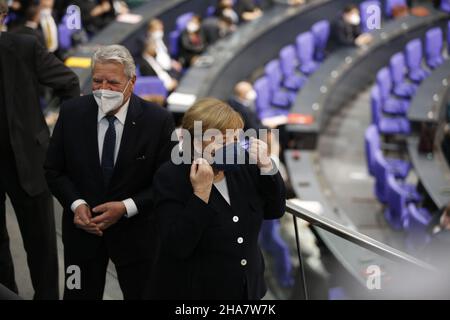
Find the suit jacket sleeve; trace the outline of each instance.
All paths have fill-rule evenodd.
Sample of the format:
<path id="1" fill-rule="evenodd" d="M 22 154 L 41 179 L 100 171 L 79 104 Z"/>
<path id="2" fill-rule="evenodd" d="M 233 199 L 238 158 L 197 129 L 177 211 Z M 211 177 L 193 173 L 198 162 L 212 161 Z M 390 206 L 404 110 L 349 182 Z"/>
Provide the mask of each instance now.
<path id="1" fill-rule="evenodd" d="M 75 97 L 80 96 L 80 87 L 78 78 L 74 72 L 67 67 L 51 53 L 50 53 L 36 40 L 34 43 L 34 56 L 36 72 L 40 84 L 47 86 L 53 89 L 56 96 L 57 96 L 62 100 L 66 100 Z"/>
<path id="2" fill-rule="evenodd" d="M 69 208 L 74 201 L 82 198 L 80 194 L 76 189 L 74 185 L 66 173 L 66 168 L 64 150 L 64 117 L 65 119 L 64 107 L 61 107 L 61 111 L 52 136 L 47 153 L 47 158 L 44 167 L 46 179 L 50 189 L 53 194 L 58 200 L 64 208 Z"/>
<path id="3" fill-rule="evenodd" d="M 216 213 L 211 207 L 193 193 L 192 189 L 184 186 L 180 186 L 180 181 L 174 175 L 178 173 L 171 171 L 168 166 L 163 166 L 155 177 L 154 185 L 155 201 L 155 212 L 157 216 L 161 247 L 163 254 L 176 258 L 185 259 L 191 256 L 196 248 L 200 240 L 204 230 L 208 225 Z M 185 194 L 189 194 L 186 201 Z"/>
<path id="4" fill-rule="evenodd" d="M 167 113 L 164 125 L 159 137 L 159 144 L 158 148 L 159 152 L 156 156 L 156 168 L 158 168 L 165 162 L 170 160 L 171 156 L 172 149 L 176 146 L 176 142 L 171 141 L 172 134 L 175 130 L 174 122 L 171 114 Z M 132 198 L 135 203 L 137 207 L 139 212 L 144 212 L 151 209 L 153 204 L 152 189 L 152 184 L 153 183 L 149 182 L 149 187 L 143 190 L 134 196 Z"/>
<path id="5" fill-rule="evenodd" d="M 258 169 L 257 176 L 257 186 L 259 186 L 259 192 L 264 200 L 264 218 L 269 220 L 272 219 L 279 219 L 284 215 L 286 207 L 286 194 L 285 185 L 283 180 L 279 172 L 274 175 L 262 175 Z M 274 166 L 276 165 L 272 160 Z"/>

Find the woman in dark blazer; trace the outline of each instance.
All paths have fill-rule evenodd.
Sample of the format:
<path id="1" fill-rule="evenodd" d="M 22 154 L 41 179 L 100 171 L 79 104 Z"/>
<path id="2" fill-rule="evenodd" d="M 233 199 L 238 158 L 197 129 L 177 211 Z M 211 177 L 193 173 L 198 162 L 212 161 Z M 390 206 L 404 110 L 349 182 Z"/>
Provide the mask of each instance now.
<path id="1" fill-rule="evenodd" d="M 152 288 L 152 298 L 161 299 L 229 299 L 250 300 L 261 299 L 266 293 L 264 278 L 264 261 L 258 243 L 258 236 L 263 219 L 279 219 L 285 213 L 285 194 L 284 183 L 273 162 L 267 154 L 267 145 L 259 140 L 252 138 L 248 152 L 248 159 L 253 159 L 256 164 L 220 165 L 217 160 L 217 154 L 221 154 L 223 145 L 236 149 L 235 136 L 226 134 L 223 143 L 218 142 L 217 136 L 214 142 L 215 163 L 211 166 L 208 161 L 213 161 L 206 151 L 205 158 L 196 159 L 193 164 L 175 164 L 169 161 L 161 167 L 154 178 L 154 199 L 159 231 L 160 249 L 156 265 L 155 280 L 156 286 Z M 203 121 L 202 130 L 218 129 L 221 134 L 227 129 L 243 129 L 243 122 L 239 114 L 226 104 L 216 99 L 203 99 L 196 103 L 184 116 L 182 126 L 185 130 L 183 134 L 183 148 L 184 152 L 193 146 L 184 135 L 188 133 L 193 136 L 194 121 Z M 203 148 L 213 146 L 207 141 L 202 143 Z M 194 137 L 194 145 L 198 146 L 199 139 Z M 258 149 L 262 155 L 257 157 Z"/>

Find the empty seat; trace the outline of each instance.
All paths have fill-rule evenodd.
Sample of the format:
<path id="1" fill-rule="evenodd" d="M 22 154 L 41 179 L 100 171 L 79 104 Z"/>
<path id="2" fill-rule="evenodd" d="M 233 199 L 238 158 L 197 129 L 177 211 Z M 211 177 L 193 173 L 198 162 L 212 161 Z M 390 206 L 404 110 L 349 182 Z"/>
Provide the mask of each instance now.
<path id="1" fill-rule="evenodd" d="M 448 13 L 450 13 L 450 0 L 441 0 L 440 9 Z"/>
<path id="2" fill-rule="evenodd" d="M 274 59 L 267 64 L 265 68 L 265 75 L 269 81 L 269 85 L 271 93 L 271 103 L 276 107 L 287 109 L 289 109 L 296 96 L 295 92 L 291 92 L 283 90 L 282 85 L 281 87 L 283 78 L 280 66 L 280 62 L 276 59 Z"/>
<path id="3" fill-rule="evenodd" d="M 163 82 L 157 77 L 151 76 L 146 76 L 142 77 L 137 77 L 134 89 L 134 93 L 139 96 L 158 96 L 166 98 L 168 93 L 165 87 Z"/>
<path id="4" fill-rule="evenodd" d="M 280 51 L 280 66 L 284 77 L 283 82 L 283 86 L 292 91 L 297 91 L 302 88 L 305 84 L 308 79 L 304 76 L 296 73 L 297 68 L 298 66 L 295 47 L 293 45 L 289 45 L 285 47 Z"/>
<path id="5" fill-rule="evenodd" d="M 371 102 L 372 122 L 377 126 L 379 133 L 386 135 L 399 134 L 409 134 L 411 131 L 410 124 L 407 118 L 403 117 L 387 117 L 383 116 L 382 111 L 382 103 L 380 94 L 378 86 L 374 86 L 371 92 Z"/>
<path id="6" fill-rule="evenodd" d="M 327 46 L 330 35 L 330 25 L 329 21 L 325 20 L 320 20 L 322 21 L 317 22 L 312 26 L 311 31 L 313 35 L 314 39 L 315 48 L 314 59 L 317 61 L 321 62 L 325 60 Z"/>
<path id="7" fill-rule="evenodd" d="M 372 15 L 374 14 L 370 9 L 374 7 L 376 7 L 381 19 L 381 5 L 380 1 L 374 0 L 370 0 L 368 1 L 363 1 L 360 5 L 361 27 L 361 31 L 365 33 L 365 32 L 369 32 L 373 30 L 372 29 L 370 25 L 368 24 L 370 20 Z"/>
<path id="8" fill-rule="evenodd" d="M 367 164 L 369 173 L 371 176 L 375 176 L 375 170 L 374 157 L 376 152 L 381 150 L 381 146 L 380 137 L 376 125 L 370 125 L 367 129 L 365 133 L 365 147 Z M 411 164 L 407 161 L 399 159 L 385 157 L 389 170 L 393 173 L 396 178 L 405 179 L 408 175 L 411 168 Z"/>
<path id="9" fill-rule="evenodd" d="M 393 93 L 397 96 L 404 98 L 409 99 L 416 93 L 417 86 L 413 84 L 406 81 L 405 77 L 407 69 L 406 66 L 404 54 L 402 52 L 398 52 L 391 57 L 390 62 L 390 71 L 393 84 Z"/>
<path id="10" fill-rule="evenodd" d="M 393 17 L 393 9 L 396 7 L 400 7 L 407 6 L 407 4 L 406 0 L 386 0 L 385 5 L 385 13 L 387 17 Z"/>
<path id="11" fill-rule="evenodd" d="M 297 53 L 298 58 L 300 65 L 300 69 L 305 75 L 309 75 L 315 72 L 319 66 L 314 60 L 314 52 L 315 50 L 314 37 L 312 33 L 308 31 L 300 34 L 296 39 Z"/>
<path id="12" fill-rule="evenodd" d="M 415 39 L 408 42 L 406 46 L 405 52 L 407 68 L 408 66 L 409 70 L 408 74 L 410 79 L 416 83 L 422 82 L 425 78 L 429 76 L 430 73 L 422 67 L 422 60 L 423 54 L 422 43 L 420 39 Z"/>
<path id="13" fill-rule="evenodd" d="M 385 210 L 385 217 L 389 224 L 395 229 L 399 230 L 403 229 L 406 224 L 408 220 L 408 209 L 407 207 L 408 193 L 403 190 L 399 184 L 395 179 L 393 175 L 388 173 L 386 179 L 387 197 L 387 201 L 388 205 Z"/>
<path id="14" fill-rule="evenodd" d="M 437 27 L 431 29 L 427 32 L 425 37 L 426 41 L 425 47 L 426 57 L 427 63 L 430 68 L 434 69 L 438 67 L 443 64 L 444 60 L 442 55 L 443 43 L 443 33 L 441 28 Z"/>
<path id="15" fill-rule="evenodd" d="M 288 111 L 272 108 L 271 103 L 271 96 L 270 91 L 269 80 L 264 76 L 257 80 L 254 84 L 254 88 L 257 94 L 257 97 L 255 103 L 256 111 L 260 119 L 264 119 L 276 116 L 283 115 L 287 115 Z"/>
<path id="16" fill-rule="evenodd" d="M 393 115 L 405 115 L 409 107 L 409 103 L 407 100 L 397 99 L 391 96 L 392 88 L 393 85 L 389 70 L 387 67 L 385 67 L 378 71 L 376 78 L 376 82 L 379 88 L 382 106 L 382 111 L 388 114 Z"/>

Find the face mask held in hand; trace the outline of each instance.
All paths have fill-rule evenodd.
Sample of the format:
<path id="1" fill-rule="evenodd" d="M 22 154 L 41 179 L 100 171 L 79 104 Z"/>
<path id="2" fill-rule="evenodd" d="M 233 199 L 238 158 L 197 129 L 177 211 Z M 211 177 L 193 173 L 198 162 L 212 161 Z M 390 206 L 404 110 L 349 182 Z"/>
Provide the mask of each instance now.
<path id="1" fill-rule="evenodd" d="M 93 91 L 94 98 L 104 114 L 108 114 L 118 108 L 123 104 L 124 100 L 124 93 L 127 89 L 129 84 L 129 80 L 123 92 L 119 92 L 110 90 L 102 89 Z"/>
<path id="2" fill-rule="evenodd" d="M 230 143 L 219 149 L 215 151 L 214 157 L 212 165 L 216 170 L 221 171 L 234 171 L 239 170 L 240 166 L 244 164 L 248 164 L 249 160 L 248 153 L 247 154 L 248 146 L 248 141 L 240 142 Z"/>

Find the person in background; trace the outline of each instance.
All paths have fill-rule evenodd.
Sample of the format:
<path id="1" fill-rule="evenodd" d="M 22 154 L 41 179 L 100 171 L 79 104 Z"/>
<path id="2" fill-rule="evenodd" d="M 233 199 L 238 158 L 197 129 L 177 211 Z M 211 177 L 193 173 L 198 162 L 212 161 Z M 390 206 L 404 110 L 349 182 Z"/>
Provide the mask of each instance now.
<path id="1" fill-rule="evenodd" d="M 234 94 L 229 101 L 229 105 L 236 111 L 241 115 L 244 121 L 244 130 L 251 129 L 257 130 L 266 128 L 261 122 L 256 112 L 255 107 L 255 102 L 257 95 L 251 83 L 246 81 L 242 81 L 235 85 L 234 90 Z"/>
<path id="2" fill-rule="evenodd" d="M 170 74 L 173 78 L 177 79 L 180 77 L 182 69 L 182 65 L 177 61 L 171 58 L 169 52 L 165 43 L 164 42 L 164 26 L 162 21 L 158 19 L 154 19 L 149 22 L 148 27 L 146 41 L 143 46 L 145 47 L 147 41 L 153 41 L 156 47 L 156 59 L 163 69 Z"/>
<path id="3" fill-rule="evenodd" d="M 204 32 L 201 25 L 201 18 L 195 14 L 188 23 L 185 30 L 182 33 L 180 39 L 180 59 L 182 63 L 185 67 L 188 67 L 194 63 L 197 59 L 206 49 L 207 45 Z"/>
<path id="4" fill-rule="evenodd" d="M 170 73 L 165 70 L 160 63 L 158 59 L 158 55 L 155 41 L 149 40 L 147 44 L 145 49 L 142 54 L 136 61 L 137 65 L 139 65 L 140 73 L 143 76 L 156 76 L 162 81 L 168 92 L 171 92 L 175 90 L 179 82 L 174 78 L 171 77 Z"/>
<path id="5" fill-rule="evenodd" d="M 49 52 L 56 54 L 58 50 L 59 46 L 58 33 L 57 22 L 55 17 L 57 13 L 53 11 L 54 4 L 54 0 L 40 0 L 40 26 L 44 36 L 46 46 Z"/>
<path id="6" fill-rule="evenodd" d="M 209 17 L 203 20 L 202 27 L 204 31 L 206 41 L 209 46 L 214 43 L 218 40 L 223 38 L 229 35 L 235 31 L 236 27 L 231 19 L 225 16 L 216 17 L 212 16 L 214 17 Z"/>
<path id="7" fill-rule="evenodd" d="M 43 167 L 50 134 L 40 107 L 39 96 L 39 84 L 52 88 L 55 96 L 65 100 L 79 96 L 80 92 L 79 80 L 76 75 L 59 60 L 42 46 L 34 36 L 0 32 L 0 236 L 0 283 L 17 293 L 13 263 L 9 246 L 9 240 L 6 222 L 5 194 L 9 197 L 16 215 L 27 256 L 27 260 L 36 299 L 59 300 L 58 267 L 55 222 L 53 210 L 53 199 L 50 193 L 45 179 Z M 7 13 L 6 0 L 0 0 L 0 26 L 3 22 Z"/>
<path id="8" fill-rule="evenodd" d="M 27 8 L 25 15 L 26 19 L 24 24 L 14 29 L 14 32 L 22 34 L 26 34 L 34 36 L 38 40 L 41 45 L 45 47 L 46 43 L 42 31 L 39 27 L 40 19 L 40 6 L 36 5 L 32 5 Z"/>
<path id="9" fill-rule="evenodd" d="M 82 20 L 82 24 L 88 33 L 92 35 L 98 32 L 115 19 L 115 11 L 112 2 L 109 0 L 73 0 L 72 3 L 80 7 Z"/>
<path id="10" fill-rule="evenodd" d="M 257 19 L 263 15 L 263 11 L 254 3 L 254 0 L 237 0 L 236 7 L 236 12 L 237 12 L 239 16 L 241 21 L 245 22 L 252 21 L 256 19 Z"/>
<path id="11" fill-rule="evenodd" d="M 157 259 L 155 274 L 155 287 L 150 289 L 152 299 L 195 299 L 254 300 L 263 298 L 266 292 L 264 277 L 264 260 L 258 244 L 258 237 L 262 222 L 267 219 L 279 219 L 285 213 L 285 188 L 281 177 L 274 163 L 269 156 L 267 143 L 251 137 L 248 152 L 240 146 L 239 132 L 245 125 L 240 115 L 224 102 L 216 99 L 208 98 L 197 101 L 185 114 L 182 121 L 182 129 L 192 137 L 189 139 L 183 135 L 182 152 L 200 155 L 189 157 L 188 162 L 177 165 L 170 161 L 161 166 L 154 178 L 154 190 L 155 210 L 158 226 L 160 248 Z M 238 164 L 236 154 L 244 155 L 256 164 Z M 210 129 L 215 129 L 217 134 L 210 138 L 203 138 L 203 134 Z M 194 132 L 194 124 L 199 121 L 202 123 L 201 132 Z"/>
<path id="12" fill-rule="evenodd" d="M 345 46 L 361 46 L 368 45 L 372 40 L 372 36 L 368 33 L 362 33 L 360 25 L 361 25 L 361 18 L 359 10 L 357 6 L 353 5 L 347 5 L 344 9 L 342 14 L 336 22 L 334 30 L 336 39 L 339 44 Z"/>
<path id="13" fill-rule="evenodd" d="M 217 6 L 215 14 L 218 17 L 226 17 L 230 19 L 235 26 L 239 23 L 239 15 L 234 9 L 234 5 L 233 0 L 220 0 Z"/>

